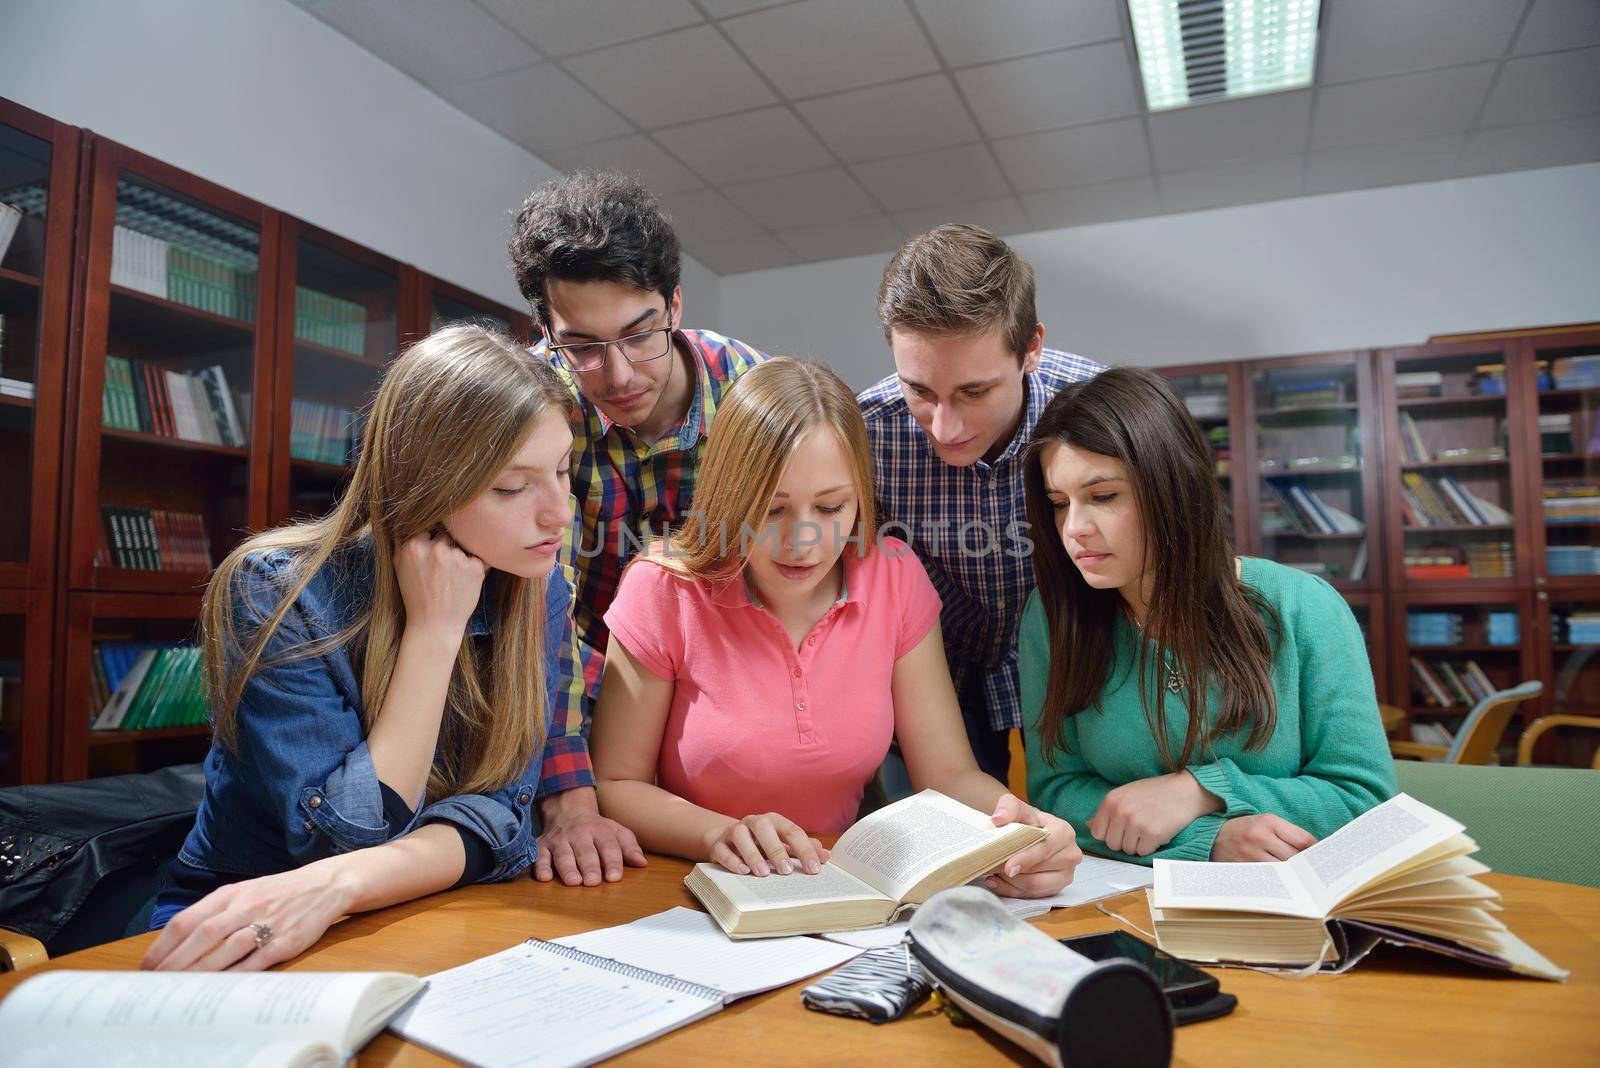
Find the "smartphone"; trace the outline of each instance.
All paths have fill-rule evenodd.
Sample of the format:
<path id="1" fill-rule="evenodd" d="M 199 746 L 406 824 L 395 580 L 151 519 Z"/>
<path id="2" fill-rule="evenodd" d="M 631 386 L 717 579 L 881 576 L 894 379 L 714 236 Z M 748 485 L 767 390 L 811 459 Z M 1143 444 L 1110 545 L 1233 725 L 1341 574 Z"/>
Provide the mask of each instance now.
<path id="1" fill-rule="evenodd" d="M 1237 1004 L 1236 997 L 1221 992 L 1218 980 L 1213 976 L 1123 931 L 1111 932 L 1061 939 L 1062 944 L 1092 960 L 1101 961 L 1114 958 L 1126 958 L 1143 966 L 1154 975 L 1167 997 L 1177 1024 L 1181 1025 L 1229 1014 Z"/>

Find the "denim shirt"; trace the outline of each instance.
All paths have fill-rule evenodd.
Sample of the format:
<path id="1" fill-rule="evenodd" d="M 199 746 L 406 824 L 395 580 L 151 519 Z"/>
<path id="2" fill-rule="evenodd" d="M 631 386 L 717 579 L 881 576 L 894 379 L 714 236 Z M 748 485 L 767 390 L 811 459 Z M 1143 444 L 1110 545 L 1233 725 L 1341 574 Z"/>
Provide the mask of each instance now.
<path id="1" fill-rule="evenodd" d="M 395 830 L 386 819 L 380 785 L 365 737 L 359 677 L 344 646 L 335 644 L 317 655 L 272 664 L 287 650 L 336 634 L 359 618 L 369 602 L 372 583 L 371 545 L 363 539 L 341 549 L 318 571 L 287 613 L 242 692 L 237 711 L 237 753 L 214 740 L 205 762 L 206 788 L 195 825 L 177 855 L 181 864 L 216 877 L 216 885 L 285 871 L 326 857 L 378 845 L 427 823 L 446 822 L 486 844 L 492 861 L 479 881 L 505 880 L 527 869 L 536 857 L 539 828 L 535 806 L 544 754 L 540 752 L 511 784 L 491 794 L 463 794 L 420 805 L 408 825 Z M 576 661 L 569 582 L 558 567 L 546 582 L 544 662 L 547 729 L 564 671 Z M 235 631 L 242 642 L 277 605 L 292 557 L 279 551 L 248 557 L 239 574 Z M 489 635 L 493 571 L 466 632 L 469 640 Z M 196 901 L 193 871 L 181 889 L 168 884 L 157 903 L 179 896 Z"/>

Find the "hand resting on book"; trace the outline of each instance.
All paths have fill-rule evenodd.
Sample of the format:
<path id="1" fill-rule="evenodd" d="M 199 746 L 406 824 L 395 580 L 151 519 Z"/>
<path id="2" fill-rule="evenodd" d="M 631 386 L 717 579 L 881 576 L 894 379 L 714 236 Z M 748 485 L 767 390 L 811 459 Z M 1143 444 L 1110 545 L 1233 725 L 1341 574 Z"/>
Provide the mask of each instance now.
<path id="1" fill-rule="evenodd" d="M 715 830 L 707 844 L 708 858 L 732 873 L 765 877 L 775 871 L 782 875 L 789 875 L 795 866 L 812 875 L 819 873 L 821 863 L 828 859 L 829 851 L 816 839 L 811 837 L 797 824 L 776 812 L 750 815 Z"/>

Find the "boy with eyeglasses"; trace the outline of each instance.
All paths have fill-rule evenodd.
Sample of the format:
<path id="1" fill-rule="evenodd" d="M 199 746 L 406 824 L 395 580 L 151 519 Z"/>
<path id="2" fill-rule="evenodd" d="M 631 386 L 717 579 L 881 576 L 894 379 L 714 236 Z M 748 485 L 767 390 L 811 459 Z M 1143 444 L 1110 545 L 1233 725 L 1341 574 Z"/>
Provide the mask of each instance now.
<path id="1" fill-rule="evenodd" d="M 546 758 L 544 832 L 534 874 L 543 881 L 556 875 L 569 885 L 617 880 L 625 863 L 642 866 L 645 859 L 630 831 L 598 815 L 585 735 L 567 728 L 587 716 L 598 691 L 608 634 L 602 619 L 615 595 L 623 568 L 649 539 L 688 521 L 705 434 L 724 394 L 743 373 L 768 357 L 754 348 L 710 331 L 683 328 L 679 244 L 654 195 L 638 181 L 619 173 L 602 171 L 567 174 L 533 191 L 518 211 L 509 248 L 517 283 L 543 336 L 532 352 L 550 360 L 578 403 L 570 481 L 576 507 L 571 542 L 563 556 L 574 567 L 574 616 L 585 678 L 560 699 L 549 734 L 572 738 L 555 769 Z"/>

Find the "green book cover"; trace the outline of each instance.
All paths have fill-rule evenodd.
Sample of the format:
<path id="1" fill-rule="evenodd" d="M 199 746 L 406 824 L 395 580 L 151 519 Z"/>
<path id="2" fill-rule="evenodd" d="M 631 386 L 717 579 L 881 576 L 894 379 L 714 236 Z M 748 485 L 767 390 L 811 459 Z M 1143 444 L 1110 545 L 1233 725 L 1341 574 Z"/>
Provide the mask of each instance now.
<path id="1" fill-rule="evenodd" d="M 149 716 L 160 678 L 170 669 L 169 649 L 159 649 L 156 654 L 129 706 L 121 721 L 121 729 L 132 731 L 142 729 Z"/>

